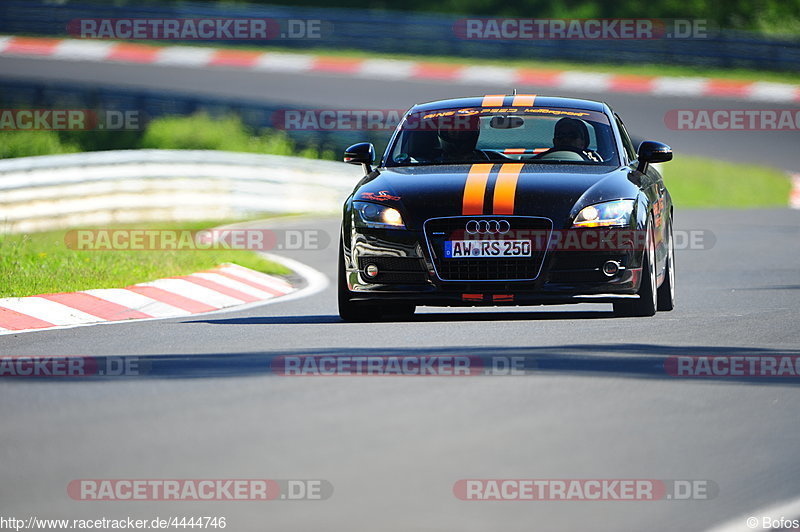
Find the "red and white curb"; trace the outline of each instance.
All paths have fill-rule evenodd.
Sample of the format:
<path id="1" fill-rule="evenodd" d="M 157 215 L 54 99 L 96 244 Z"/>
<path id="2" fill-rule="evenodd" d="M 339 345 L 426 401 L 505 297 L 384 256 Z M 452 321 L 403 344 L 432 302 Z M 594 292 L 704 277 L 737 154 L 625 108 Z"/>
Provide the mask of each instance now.
<path id="1" fill-rule="evenodd" d="M 791 174 L 790 177 L 792 184 L 790 195 L 789 204 L 790 208 L 796 209 L 800 209 L 800 174 Z"/>
<path id="2" fill-rule="evenodd" d="M 128 320 L 180 317 L 266 302 L 273 299 L 287 296 L 297 289 L 282 279 L 233 264 L 227 264 L 213 269 L 188 275 L 169 278 L 134 285 L 120 289 L 96 289 L 70 293 L 59 293 L 17 298 L 0 298 L 0 334 Z"/>
<path id="3" fill-rule="evenodd" d="M 349 58 L 289 53 L 264 52 L 184 46 L 161 47 L 143 44 L 85 40 L 0 36 L 0 56 L 44 57 L 64 60 L 151 64 L 168 66 L 237 68 L 257 71 L 330 73 L 374 79 L 389 80 L 407 79 L 469 84 L 495 81 L 507 86 L 529 86 L 571 90 L 650 94 L 656 96 L 734 98 L 756 101 L 800 103 L 800 85 L 771 82 L 753 82 L 722 79 L 603 74 L 588 72 L 490 66 L 472 66 L 434 62 Z"/>

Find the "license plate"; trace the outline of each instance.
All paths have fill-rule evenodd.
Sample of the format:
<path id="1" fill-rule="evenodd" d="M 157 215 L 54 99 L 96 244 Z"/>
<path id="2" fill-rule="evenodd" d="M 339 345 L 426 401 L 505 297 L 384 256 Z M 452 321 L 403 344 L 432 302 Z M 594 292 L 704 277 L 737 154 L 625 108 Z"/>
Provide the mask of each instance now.
<path id="1" fill-rule="evenodd" d="M 444 242 L 444 258 L 514 258 L 531 257 L 531 240 L 453 240 Z"/>

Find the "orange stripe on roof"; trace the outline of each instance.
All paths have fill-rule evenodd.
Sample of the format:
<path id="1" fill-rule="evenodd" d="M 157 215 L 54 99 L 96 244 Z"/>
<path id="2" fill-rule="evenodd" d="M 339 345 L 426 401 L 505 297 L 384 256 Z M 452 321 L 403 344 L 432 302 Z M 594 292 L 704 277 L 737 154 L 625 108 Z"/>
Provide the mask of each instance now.
<path id="1" fill-rule="evenodd" d="M 485 107 L 499 107 L 503 106 L 505 95 L 487 95 L 483 98 L 481 106 Z"/>
<path id="2" fill-rule="evenodd" d="M 509 164 L 503 164 L 500 170 L 495 184 L 493 204 L 493 214 L 509 215 L 514 213 L 515 193 L 519 174 L 523 166 L 523 163 L 511 163 Z"/>
<path id="3" fill-rule="evenodd" d="M 512 106 L 533 106 L 535 101 L 536 95 L 534 94 L 519 94 L 514 96 L 514 98 L 512 102 Z"/>
<path id="4" fill-rule="evenodd" d="M 472 165 L 465 184 L 462 207 L 462 215 L 478 215 L 483 214 L 485 193 L 488 180 L 493 164 L 486 163 Z"/>
<path id="5" fill-rule="evenodd" d="M 523 148 L 507 148 L 505 149 L 504 149 L 503 153 L 508 154 L 525 154 L 527 149 Z"/>

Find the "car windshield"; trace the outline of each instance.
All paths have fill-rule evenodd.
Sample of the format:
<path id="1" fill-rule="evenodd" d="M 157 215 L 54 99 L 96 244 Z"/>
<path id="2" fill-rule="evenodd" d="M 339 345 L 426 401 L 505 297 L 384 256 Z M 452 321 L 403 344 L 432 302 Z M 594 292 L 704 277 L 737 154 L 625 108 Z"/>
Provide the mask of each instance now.
<path id="1" fill-rule="evenodd" d="M 386 166 L 402 166 L 440 164 L 467 164 L 491 161 L 516 161 L 547 164 L 618 165 L 618 153 L 608 118 L 603 113 L 578 109 L 523 107 L 500 109 L 475 107 L 471 108 L 445 109 L 411 113 L 405 117 L 386 162 Z"/>

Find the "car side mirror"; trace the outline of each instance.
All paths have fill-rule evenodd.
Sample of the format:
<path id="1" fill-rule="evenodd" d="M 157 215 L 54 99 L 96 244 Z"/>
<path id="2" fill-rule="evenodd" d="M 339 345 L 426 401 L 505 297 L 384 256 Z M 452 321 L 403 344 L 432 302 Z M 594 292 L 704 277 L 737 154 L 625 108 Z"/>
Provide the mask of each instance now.
<path id="1" fill-rule="evenodd" d="M 371 166 L 375 159 L 375 150 L 372 143 L 363 142 L 352 145 L 345 150 L 343 160 L 347 163 L 364 165 L 365 173 L 369 174 L 372 171 Z"/>
<path id="2" fill-rule="evenodd" d="M 643 141 L 640 145 L 638 151 L 639 171 L 643 172 L 647 169 L 647 165 L 651 163 L 661 163 L 671 161 L 673 157 L 673 153 L 671 147 L 662 143 L 654 141 Z"/>

